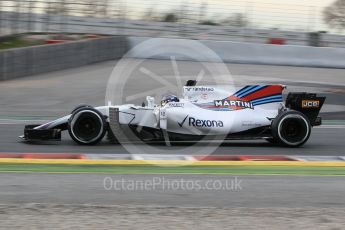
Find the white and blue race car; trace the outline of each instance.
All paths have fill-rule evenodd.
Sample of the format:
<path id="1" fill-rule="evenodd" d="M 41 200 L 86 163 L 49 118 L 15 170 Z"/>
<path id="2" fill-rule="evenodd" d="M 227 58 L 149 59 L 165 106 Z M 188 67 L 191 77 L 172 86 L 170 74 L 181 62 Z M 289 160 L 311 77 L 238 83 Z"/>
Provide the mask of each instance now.
<path id="1" fill-rule="evenodd" d="M 321 125 L 321 119 L 318 115 L 326 97 L 320 97 L 312 93 L 289 93 L 284 103 L 282 91 L 286 88 L 282 85 L 250 85 L 234 90 L 228 90 L 223 87 L 211 86 L 197 86 L 195 80 L 189 80 L 183 88 L 182 98 L 170 95 L 164 97 L 159 105 L 155 104 L 153 97 L 147 96 L 147 103 L 140 106 L 130 104 L 93 107 L 86 105 L 77 106 L 69 115 L 41 125 L 27 125 L 24 130 L 24 135 L 20 137 L 28 141 L 55 140 L 61 140 L 61 131 L 68 130 L 70 136 L 75 142 L 85 145 L 98 144 L 107 133 L 110 140 L 117 143 L 124 139 L 130 141 L 136 138 L 146 142 L 166 141 L 166 143 L 186 141 L 213 140 L 250 139 L 264 139 L 270 142 L 292 147 L 301 146 L 308 140 L 313 126 Z"/>

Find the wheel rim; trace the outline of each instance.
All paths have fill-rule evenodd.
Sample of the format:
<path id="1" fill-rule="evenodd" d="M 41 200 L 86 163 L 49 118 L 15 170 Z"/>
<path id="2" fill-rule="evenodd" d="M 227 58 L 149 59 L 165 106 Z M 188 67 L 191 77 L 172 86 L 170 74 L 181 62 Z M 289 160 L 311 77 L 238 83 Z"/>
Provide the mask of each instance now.
<path id="1" fill-rule="evenodd" d="M 308 138 L 310 130 L 309 128 L 310 128 L 308 121 L 302 116 L 293 114 L 294 115 L 288 115 L 286 116 L 280 121 L 278 129 L 279 131 L 278 133 L 281 140 L 285 143 L 289 145 L 298 145 L 302 143 Z"/>
<path id="2" fill-rule="evenodd" d="M 93 111 L 80 111 L 79 113 L 75 114 L 75 115 L 71 123 L 71 130 L 74 137 L 81 142 L 86 143 L 90 143 L 96 140 L 102 135 L 103 131 L 103 122 L 101 118 L 98 114 Z"/>

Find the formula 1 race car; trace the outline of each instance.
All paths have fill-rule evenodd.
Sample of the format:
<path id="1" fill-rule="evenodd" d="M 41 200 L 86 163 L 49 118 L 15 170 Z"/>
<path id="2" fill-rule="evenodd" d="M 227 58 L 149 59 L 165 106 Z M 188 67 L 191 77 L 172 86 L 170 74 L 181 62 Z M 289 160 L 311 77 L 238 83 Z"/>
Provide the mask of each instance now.
<path id="1" fill-rule="evenodd" d="M 147 105 L 138 106 L 131 104 L 103 106 L 95 108 L 87 105 L 78 106 L 68 115 L 42 125 L 25 125 L 23 139 L 29 141 L 52 140 L 61 140 L 61 131 L 68 130 L 70 137 L 79 144 L 88 145 L 96 144 L 101 141 L 106 133 L 112 142 L 120 142 L 123 136 L 129 137 L 124 130 L 129 130 L 133 135 L 127 139 L 136 138 L 146 142 L 164 141 L 167 143 L 183 141 L 198 141 L 202 139 L 224 140 L 241 139 L 264 139 L 270 142 L 286 146 L 295 147 L 303 145 L 309 138 L 311 131 L 311 127 L 321 125 L 321 117 L 317 117 L 325 99 L 312 93 L 289 93 L 284 104 L 282 93 L 286 86 L 281 85 L 249 85 L 237 90 L 229 90 L 223 87 L 211 86 L 196 86 L 197 81 L 189 80 L 183 88 L 182 99 L 172 95 L 163 97 L 160 105 L 155 105 L 153 97 L 147 96 Z"/>

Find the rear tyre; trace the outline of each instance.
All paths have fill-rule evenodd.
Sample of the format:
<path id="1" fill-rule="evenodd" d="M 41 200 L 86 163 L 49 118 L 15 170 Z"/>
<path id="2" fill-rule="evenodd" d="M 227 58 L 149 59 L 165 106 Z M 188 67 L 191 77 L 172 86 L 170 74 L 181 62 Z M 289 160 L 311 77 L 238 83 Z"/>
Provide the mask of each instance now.
<path id="1" fill-rule="evenodd" d="M 86 145 L 92 145 L 96 144 L 102 140 L 107 130 L 107 124 L 105 119 L 103 115 L 97 110 L 91 107 L 83 107 L 74 111 L 69 120 L 68 125 L 68 130 L 69 134 L 73 140 L 79 144 Z"/>
<path id="2" fill-rule="evenodd" d="M 307 117 L 303 114 L 297 111 L 293 110 L 282 111 L 273 121 L 272 124 L 272 131 L 273 139 L 277 141 L 284 146 L 293 147 L 298 147 L 302 145 L 309 139 L 311 130 L 311 126 L 309 121 Z"/>

